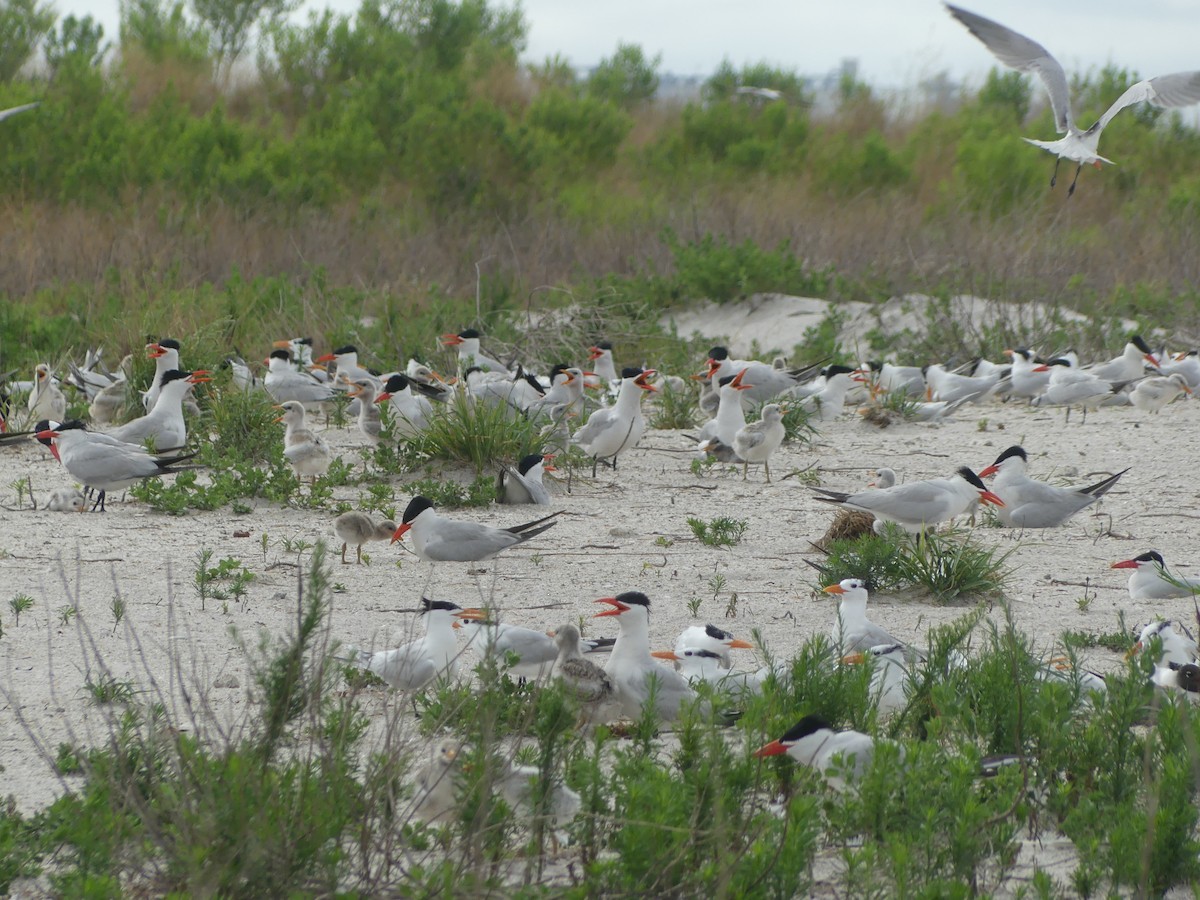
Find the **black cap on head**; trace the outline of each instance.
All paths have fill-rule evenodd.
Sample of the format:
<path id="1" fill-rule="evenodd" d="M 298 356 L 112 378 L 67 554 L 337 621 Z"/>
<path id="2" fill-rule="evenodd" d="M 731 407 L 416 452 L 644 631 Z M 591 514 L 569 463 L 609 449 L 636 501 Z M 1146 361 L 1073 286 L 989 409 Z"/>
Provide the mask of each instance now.
<path id="1" fill-rule="evenodd" d="M 289 362 L 291 357 L 288 350 L 284 349 L 273 349 L 270 354 L 270 358 L 278 358 Z"/>
<path id="2" fill-rule="evenodd" d="M 406 524 L 410 523 L 419 515 L 426 510 L 433 508 L 433 503 L 427 498 L 419 495 L 414 497 L 409 503 L 406 508 L 402 519 L 402 523 Z"/>
<path id="3" fill-rule="evenodd" d="M 1020 445 L 1015 445 L 1007 449 L 996 458 L 993 465 L 998 465 L 1009 458 L 1018 457 L 1027 462 L 1027 453 Z"/>
<path id="4" fill-rule="evenodd" d="M 59 423 L 53 430 L 61 432 L 67 430 L 87 430 L 85 423 L 77 419 Z"/>
<path id="5" fill-rule="evenodd" d="M 295 342 L 299 344 L 307 345 L 311 347 L 313 343 L 313 339 L 310 337 L 301 338 L 295 339 Z"/>
<path id="6" fill-rule="evenodd" d="M 477 366 L 471 366 L 465 370 L 463 374 L 464 379 L 469 377 L 472 373 L 478 372 L 482 373 L 484 371 L 481 367 Z"/>
<path id="7" fill-rule="evenodd" d="M 708 358 L 719 361 L 724 360 L 729 358 L 729 353 L 728 349 L 722 346 L 714 346 L 708 353 Z"/>
<path id="8" fill-rule="evenodd" d="M 1135 561 L 1142 562 L 1153 562 L 1161 567 L 1165 567 L 1165 563 L 1163 557 L 1156 551 L 1149 551 L 1134 557 Z"/>
<path id="9" fill-rule="evenodd" d="M 968 467 L 962 466 L 955 471 L 969 483 L 981 490 L 987 490 L 986 486 L 978 477 L 973 470 Z"/>
<path id="10" fill-rule="evenodd" d="M 409 385 L 409 380 L 405 374 L 401 373 L 397 373 L 390 376 L 384 387 L 384 391 L 391 393 L 397 393 L 406 389 Z"/>
<path id="11" fill-rule="evenodd" d="M 624 379 L 635 378 L 642 374 L 643 370 L 637 367 L 626 367 L 622 369 L 621 376 Z"/>
<path id="12" fill-rule="evenodd" d="M 719 379 L 718 384 L 720 387 L 726 386 L 732 382 L 736 375 L 729 375 L 723 377 Z"/>
<path id="13" fill-rule="evenodd" d="M 540 454 L 529 454 L 521 459 L 518 465 L 518 470 L 522 476 L 526 474 L 537 465 L 543 462 L 543 456 Z"/>
<path id="14" fill-rule="evenodd" d="M 720 641 L 728 640 L 733 638 L 732 634 L 723 630 L 716 626 L 708 623 L 705 627 L 706 634 L 712 639 Z"/>
<path id="15" fill-rule="evenodd" d="M 190 378 L 192 372 L 175 369 L 169 370 L 163 374 L 161 384 L 165 385 L 173 381 Z"/>
<path id="16" fill-rule="evenodd" d="M 441 610 L 453 612 L 462 608 L 458 605 L 447 601 L 435 601 L 422 596 L 420 613 L 423 614 L 435 610 Z"/>
<path id="17" fill-rule="evenodd" d="M 568 367 L 565 363 L 560 363 L 553 366 L 549 374 L 549 380 L 552 385 L 557 376 L 565 371 Z"/>
<path id="18" fill-rule="evenodd" d="M 458 337 L 465 339 L 469 339 L 473 338 L 477 339 L 482 337 L 481 333 L 478 330 L 471 328 L 458 333 Z"/>
<path id="19" fill-rule="evenodd" d="M 177 351 L 181 349 L 181 344 L 176 340 L 167 338 L 157 341 L 157 344 L 161 347 L 169 349 L 173 349 Z"/>
<path id="20" fill-rule="evenodd" d="M 883 366 L 883 362 L 876 360 L 868 360 L 867 365 L 870 370 L 877 372 L 881 370 Z"/>
<path id="21" fill-rule="evenodd" d="M 832 728 L 831 722 L 818 715 L 808 715 L 803 718 L 780 738 L 780 742 L 796 742 L 820 730 Z"/>
<path id="22" fill-rule="evenodd" d="M 847 366 L 836 364 L 826 367 L 825 374 L 827 378 L 828 378 L 841 374 L 852 374 L 855 370 Z"/>
<path id="23" fill-rule="evenodd" d="M 1153 352 L 1140 335 L 1133 335 L 1129 342 L 1133 344 L 1145 354 L 1152 354 Z"/>
<path id="24" fill-rule="evenodd" d="M 649 609 L 650 603 L 649 599 L 644 593 L 636 591 L 629 591 L 617 595 L 615 599 L 621 603 L 630 606 L 637 605 Z"/>
<path id="25" fill-rule="evenodd" d="M 333 350 L 334 355 L 339 355 L 353 353 L 357 353 L 357 349 L 354 345 L 348 344 Z"/>
<path id="26" fill-rule="evenodd" d="M 605 340 L 597 342 L 594 346 L 602 350 L 606 350 L 610 351 L 614 348 L 610 341 Z"/>

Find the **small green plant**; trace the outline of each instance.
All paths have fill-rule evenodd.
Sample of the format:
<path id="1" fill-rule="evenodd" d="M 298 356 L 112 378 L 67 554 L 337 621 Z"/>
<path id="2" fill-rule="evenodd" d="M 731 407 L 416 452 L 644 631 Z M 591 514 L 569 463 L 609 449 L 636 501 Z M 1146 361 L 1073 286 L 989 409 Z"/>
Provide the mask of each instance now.
<path id="1" fill-rule="evenodd" d="M 204 611 L 207 599 L 227 600 L 232 599 L 244 605 L 248 586 L 255 578 L 254 574 L 244 567 L 239 559 L 231 557 L 223 558 L 214 566 L 210 565 L 214 554 L 210 548 L 202 548 L 197 554 L 197 566 L 194 575 L 194 585 Z M 285 545 L 285 551 L 291 549 Z M 309 545 L 304 544 L 304 550 Z"/>
<path id="2" fill-rule="evenodd" d="M 126 604 L 124 600 L 120 595 L 116 595 L 111 602 L 110 607 L 110 611 L 113 617 L 113 630 L 114 634 L 124 617 L 126 609 Z"/>
<path id="3" fill-rule="evenodd" d="M 736 618 L 738 614 L 738 602 L 739 600 L 737 592 L 731 592 L 727 602 L 726 608 L 724 614 L 725 618 Z"/>
<path id="4" fill-rule="evenodd" d="M 660 547 L 667 548 L 674 546 L 674 540 L 666 535 L 659 535 L 654 542 L 655 545 Z"/>
<path id="5" fill-rule="evenodd" d="M 77 609 L 72 605 L 67 604 L 59 608 L 57 612 L 59 621 L 62 626 L 68 626 L 77 615 Z"/>
<path id="6" fill-rule="evenodd" d="M 687 606 L 690 614 L 693 617 L 697 617 L 700 608 L 703 601 L 702 598 L 694 597 L 687 602 Z"/>
<path id="7" fill-rule="evenodd" d="M 131 700 L 134 694 L 134 687 L 132 682 L 127 680 L 119 680 L 109 672 L 103 672 L 96 678 L 88 677 L 84 685 L 86 691 L 96 705 L 105 705 L 115 703 L 125 703 Z"/>
<path id="8" fill-rule="evenodd" d="M 715 457 L 707 456 L 703 458 L 692 458 L 690 465 L 690 469 L 693 475 L 700 476 L 711 471 L 718 461 Z"/>
<path id="9" fill-rule="evenodd" d="M 16 501 L 15 505 L 20 509 L 24 504 L 24 499 L 27 495 L 31 508 L 36 509 L 37 504 L 34 496 L 31 476 L 26 476 L 10 483 L 10 487 L 16 492 Z"/>
<path id="10" fill-rule="evenodd" d="M 12 610 L 14 615 L 15 624 L 19 627 L 19 619 L 21 614 L 34 606 L 34 600 L 31 596 L 24 594 L 18 594 L 9 600 L 9 606 Z"/>
<path id="11" fill-rule="evenodd" d="M 784 443 L 799 443 L 808 446 L 819 433 L 813 423 L 813 416 L 798 403 L 787 404 L 782 420 L 785 431 Z"/>
<path id="12" fill-rule="evenodd" d="M 714 547 L 728 547 L 737 545 L 741 541 L 749 523 L 748 520 L 740 520 L 722 516 L 707 522 L 697 518 L 689 517 L 687 523 L 695 536 L 703 545 Z"/>
<path id="13" fill-rule="evenodd" d="M 721 572 L 715 572 L 710 578 L 708 582 L 709 589 L 712 593 L 712 598 L 715 602 L 719 596 L 724 590 L 728 583 L 727 579 Z"/>
<path id="14" fill-rule="evenodd" d="M 658 396 L 654 412 L 650 417 L 649 423 L 652 428 L 665 430 L 672 429 L 685 429 L 694 427 L 698 408 L 698 397 L 696 392 L 686 388 L 678 389 L 665 385 Z"/>
<path id="15" fill-rule="evenodd" d="M 467 485 L 452 480 L 431 478 L 416 480 L 405 485 L 405 490 L 413 495 L 425 496 L 438 508 L 473 507 L 489 506 L 496 498 L 496 480 L 489 476 L 479 476 Z"/>

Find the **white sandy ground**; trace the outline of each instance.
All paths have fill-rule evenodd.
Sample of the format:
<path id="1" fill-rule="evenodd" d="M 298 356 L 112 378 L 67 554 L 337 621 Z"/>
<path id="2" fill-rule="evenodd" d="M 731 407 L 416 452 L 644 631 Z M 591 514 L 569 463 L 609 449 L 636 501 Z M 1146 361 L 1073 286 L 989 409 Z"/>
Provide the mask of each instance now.
<path id="1" fill-rule="evenodd" d="M 967 408 L 952 422 L 938 426 L 903 424 L 880 430 L 853 417 L 825 426 L 815 447 L 785 447 L 773 461 L 774 484 L 752 469 L 749 482 L 727 468 L 696 477 L 680 433 L 650 431 L 639 449 L 621 458 L 619 471 L 575 481 L 572 494 L 553 486 L 560 524 L 545 535 L 488 563 L 482 580 L 509 621 L 546 629 L 596 613 L 595 599 L 635 588 L 650 595 L 652 637 L 666 649 L 685 625 L 712 621 L 746 639 L 757 626 L 774 653 L 787 658 L 808 636 L 829 631 L 836 610 L 827 596 L 814 592 L 816 573 L 803 563 L 834 515 L 790 471 L 814 469 L 828 488 L 860 488 L 876 466 L 892 466 L 904 480 L 942 475 L 965 463 L 978 471 L 1014 442 L 1028 448 L 1031 475 L 1089 484 L 1131 465 L 1096 515 L 1085 513 L 1061 529 L 1023 533 L 981 526 L 973 535 L 986 545 L 1013 551 L 1008 591 L 1017 624 L 1048 651 L 1063 630 L 1115 631 L 1121 611 L 1130 626 L 1158 617 L 1193 619 L 1191 600 L 1131 603 L 1124 586 L 1128 573 L 1108 566 L 1153 548 L 1180 574 L 1198 575 L 1200 556 L 1194 538 L 1200 513 L 1200 402 L 1177 402 L 1155 417 L 1127 408 L 1107 408 L 1065 426 L 1062 412 L 1007 403 Z M 90 703 L 82 685 L 98 657 L 117 677 L 147 688 L 155 679 L 178 705 L 177 679 L 229 722 L 247 711 L 248 658 L 231 632 L 237 629 L 253 649 L 260 629 L 279 636 L 290 628 L 295 616 L 296 555 L 283 550 L 283 539 L 333 542 L 330 514 L 259 504 L 246 516 L 223 510 L 170 518 L 134 502 L 110 502 L 106 515 L 15 509 L 15 491 L 0 487 L 0 621 L 0 794 L 13 794 L 24 812 L 44 807 L 66 788 L 46 759 L 63 739 L 99 745 L 107 735 L 108 715 Z M 333 556 L 333 580 L 346 588 L 334 597 L 331 636 L 366 647 L 396 646 L 412 631 L 416 603 L 431 572 L 400 545 L 370 544 L 371 565 L 343 565 Z M 212 600 L 202 610 L 192 581 L 200 548 L 238 559 L 255 574 L 245 608 Z M 959 618 L 967 608 L 879 595 L 870 600 L 870 616 L 897 635 L 918 642 L 929 626 Z M 40 501 L 70 478 L 39 444 L 0 450 L 0 486 L 29 476 Z M 743 542 L 732 549 L 712 549 L 695 542 L 685 519 L 723 515 L 750 520 Z M 1037 862 L 1065 884 L 1075 864 L 1069 846 L 1050 838 L 1025 846 L 1013 891 Z M 463 564 L 439 565 L 428 596 L 477 606 L 481 594 Z M 451 514 L 497 525 L 517 524 L 543 514 L 536 507 L 494 507 Z M 816 870 L 822 890 L 836 891 L 839 866 L 832 852 Z M 1120 667 L 1117 654 L 1093 649 L 1084 662 L 1103 671 Z M 36 601 L 16 622 L 7 600 L 24 592 Z M 330 434 L 350 454 L 360 441 L 352 430 Z M 127 604 L 123 623 L 115 628 L 110 606 L 118 594 Z M 616 624 L 604 619 L 586 622 L 591 634 L 613 634 Z M 73 624 L 61 624 L 59 610 L 75 602 L 81 611 Z M 716 599 L 709 582 L 720 573 L 727 585 Z M 397 700 L 382 696 L 367 705 L 375 713 Z M 737 592 L 736 617 L 725 618 L 730 592 Z M 695 619 L 686 606 L 693 597 L 704 598 Z M 343 488 L 336 495 L 354 501 L 359 489 Z M 1081 609 L 1085 580 L 1094 599 Z M 188 728 L 183 708 L 175 707 L 176 721 Z M 756 665 L 747 651 L 740 666 Z M 398 513 L 409 497 L 397 495 Z"/>

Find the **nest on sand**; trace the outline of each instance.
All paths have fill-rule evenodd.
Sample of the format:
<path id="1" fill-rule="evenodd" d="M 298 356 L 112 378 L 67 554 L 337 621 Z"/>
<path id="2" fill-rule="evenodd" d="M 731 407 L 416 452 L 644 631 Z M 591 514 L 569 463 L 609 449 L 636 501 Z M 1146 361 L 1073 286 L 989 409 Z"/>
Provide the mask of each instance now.
<path id="1" fill-rule="evenodd" d="M 873 532 L 874 515 L 857 510 L 841 509 L 836 514 L 831 524 L 823 536 L 813 543 L 817 547 L 822 550 L 826 550 L 833 541 L 856 538 L 864 534 L 869 534 Z"/>

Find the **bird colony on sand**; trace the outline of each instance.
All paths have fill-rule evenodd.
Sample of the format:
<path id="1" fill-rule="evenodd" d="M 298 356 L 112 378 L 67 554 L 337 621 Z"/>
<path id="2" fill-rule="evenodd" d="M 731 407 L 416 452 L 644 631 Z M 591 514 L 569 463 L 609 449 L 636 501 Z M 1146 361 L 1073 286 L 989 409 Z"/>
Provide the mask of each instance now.
<path id="1" fill-rule="evenodd" d="M 664 390 L 681 391 L 694 378 L 707 422 L 687 440 L 694 455 L 738 465 L 746 481 L 752 466 L 771 482 L 770 462 L 786 439 L 785 418 L 795 408 L 819 425 L 857 414 L 884 425 L 893 411 L 907 421 L 938 423 L 973 407 L 1009 403 L 1076 410 L 1081 424 L 1107 407 L 1130 406 L 1142 413 L 1162 414 L 1200 388 L 1200 357 L 1194 348 L 1171 353 L 1132 335 L 1120 356 L 1084 364 L 1070 351 L 1043 358 L 1029 346 L 1004 350 L 1007 360 L 911 367 L 878 360 L 799 368 L 733 358 L 727 347 L 712 347 L 699 373 L 667 376 L 645 366 L 617 367 L 614 346 L 603 341 L 587 349 L 588 358 L 555 365 L 546 375 L 485 354 L 481 332 L 468 329 L 442 336 L 457 360 L 457 375 L 446 379 L 418 359 L 385 374 L 365 366 L 351 344 L 314 358 L 311 338 L 281 340 L 269 351 L 263 372 L 234 355 L 226 360 L 236 389 L 265 392 L 278 408 L 283 452 L 298 478 L 318 482 L 338 455 L 318 421 L 329 403 L 346 394 L 358 439 L 365 445 L 418 438 L 453 398 L 494 407 L 543 424 L 543 451 L 497 465 L 497 498 L 502 504 L 563 507 L 520 524 L 483 524 L 441 514 L 426 496 L 411 497 L 398 523 L 348 511 L 331 523 L 343 564 L 362 563 L 366 543 L 410 540 L 414 553 L 429 566 L 427 589 L 438 564 L 480 563 L 544 535 L 587 502 L 543 482 L 556 455 L 576 452 L 589 460 L 593 479 L 602 464 L 614 472 L 647 434 L 644 400 Z M 739 697 L 770 690 L 791 673 L 787 659 L 742 669 L 734 666 L 734 651 L 754 649 L 749 642 L 713 625 L 686 628 L 669 651 L 653 649 L 650 596 L 644 591 L 627 590 L 597 599 L 596 619 L 615 619 L 615 636 L 585 639 L 572 621 L 544 631 L 499 621 L 494 610 L 422 597 L 423 635 L 400 646 L 376 650 L 347 647 L 343 660 L 375 675 L 394 691 L 414 693 L 457 674 L 464 651 L 494 659 L 517 678 L 558 681 L 575 702 L 584 727 L 641 717 L 649 706 L 661 724 L 673 723 L 688 707 L 722 719 Z M 131 389 L 130 359 L 109 372 L 96 352 L 60 373 L 40 362 L 25 380 L 5 385 L 3 443 L 38 440 L 66 474 L 47 502 L 48 510 L 106 512 L 113 494 L 141 481 L 199 468 L 188 422 L 204 402 L 209 372 L 183 368 L 181 342 L 165 337 L 146 346 L 156 370 L 142 397 L 142 414 L 118 425 Z M 883 528 L 890 522 L 915 535 L 992 509 L 999 526 L 1023 530 L 1058 528 L 1104 499 L 1129 467 L 1087 485 L 1058 485 L 1029 474 L 1031 448 L 1012 445 L 982 467 L 960 459 L 940 477 L 905 481 L 901 462 L 879 470 L 874 483 L 795 489 L 805 499 L 859 512 Z M 1137 102 L 1176 108 L 1200 102 L 1200 71 L 1164 75 L 1135 83 L 1086 131 L 1073 121 L 1066 73 L 1045 47 L 1005 26 L 954 5 L 947 8 L 1002 64 L 1042 79 L 1061 139 L 1029 142 L 1056 155 L 1054 182 L 1062 159 L 1078 164 L 1067 194 L 1074 192 L 1083 165 L 1111 162 L 1098 154 L 1099 135 L 1116 114 Z M 839 601 L 830 625 L 831 665 L 871 665 L 872 697 L 884 715 L 905 707 L 911 670 L 925 659 L 927 650 L 869 621 L 867 582 L 850 577 L 823 589 Z M 757 758 L 785 754 L 824 775 L 832 788 L 846 790 L 867 771 L 881 741 L 865 733 L 837 730 L 819 716 L 805 715 L 792 728 L 754 751 Z M 1160 689 L 1200 697 L 1196 645 L 1179 622 L 1159 621 L 1143 627 L 1135 649 L 1156 652 L 1152 680 Z M 463 745 L 441 738 L 430 745 L 415 779 L 417 816 L 432 824 L 448 821 L 461 795 L 455 788 Z M 1149 550 L 1111 565 L 1129 571 L 1128 595 L 1136 601 L 1192 597 L 1200 582 L 1172 574 L 1160 552 Z M 496 786 L 513 808 L 531 810 L 536 767 L 510 765 Z M 567 784 L 557 783 L 546 807 L 556 826 L 572 819 L 581 799 Z M 1105 691 L 1104 677 L 1048 664 L 1038 677 L 1076 679 L 1088 693 Z M 88 421 L 69 417 L 65 388 L 87 401 Z M 0 119 L 35 109 L 36 103 L 0 112 Z"/>

